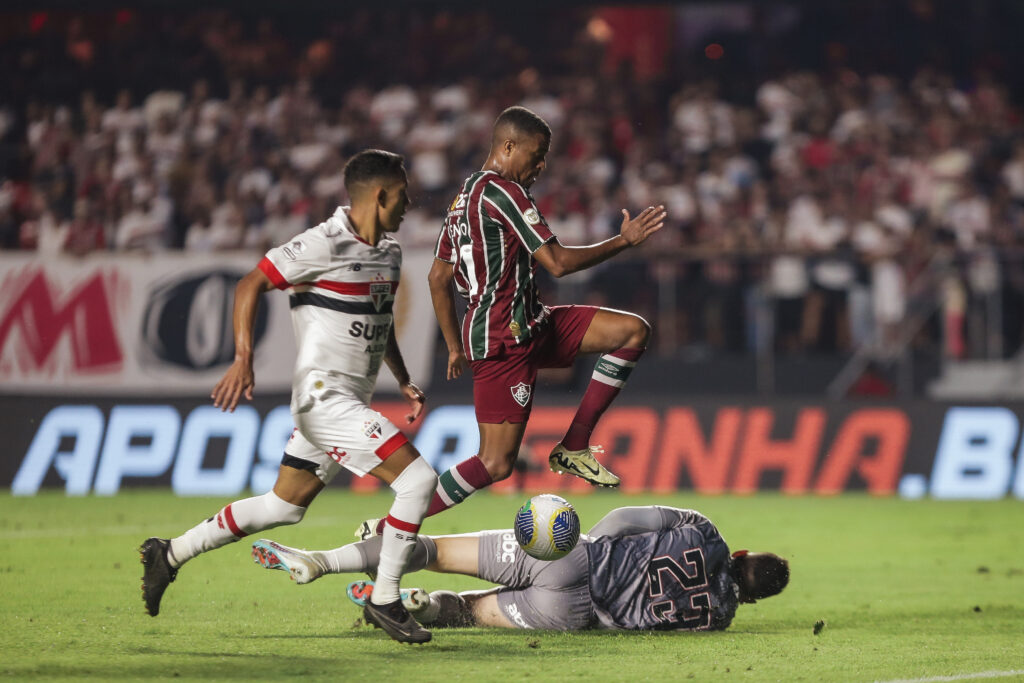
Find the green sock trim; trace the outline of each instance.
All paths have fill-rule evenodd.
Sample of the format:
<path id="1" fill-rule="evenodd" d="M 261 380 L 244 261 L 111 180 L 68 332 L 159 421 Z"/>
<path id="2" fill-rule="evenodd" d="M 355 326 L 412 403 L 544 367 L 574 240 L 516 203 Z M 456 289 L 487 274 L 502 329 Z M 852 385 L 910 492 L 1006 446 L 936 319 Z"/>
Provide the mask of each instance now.
<path id="1" fill-rule="evenodd" d="M 455 479 L 449 470 L 439 475 L 439 483 L 451 500 L 456 503 L 460 503 L 472 493 L 462 488 Z"/>
<path id="2" fill-rule="evenodd" d="M 611 361 L 606 360 L 602 357 L 598 361 L 595 367 L 595 372 L 615 380 L 625 381 L 631 373 L 633 367 L 619 365 Z"/>

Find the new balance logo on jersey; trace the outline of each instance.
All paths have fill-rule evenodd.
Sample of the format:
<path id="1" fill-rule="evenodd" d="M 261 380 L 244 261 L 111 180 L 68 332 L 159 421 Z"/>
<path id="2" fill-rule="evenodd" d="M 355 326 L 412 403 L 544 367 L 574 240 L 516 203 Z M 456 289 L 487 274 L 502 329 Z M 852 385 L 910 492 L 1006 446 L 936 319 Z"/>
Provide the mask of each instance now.
<path id="1" fill-rule="evenodd" d="M 514 400 L 520 405 L 524 407 L 526 406 L 530 399 L 531 393 L 531 386 L 521 382 L 520 383 L 510 388 Z"/>

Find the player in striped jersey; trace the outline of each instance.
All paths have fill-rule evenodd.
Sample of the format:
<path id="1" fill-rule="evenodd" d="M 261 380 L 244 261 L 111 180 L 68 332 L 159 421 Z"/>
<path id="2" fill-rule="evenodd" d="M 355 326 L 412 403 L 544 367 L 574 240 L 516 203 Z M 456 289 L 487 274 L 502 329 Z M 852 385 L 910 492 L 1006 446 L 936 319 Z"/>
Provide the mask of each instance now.
<path id="1" fill-rule="evenodd" d="M 447 378 L 459 377 L 468 361 L 473 375 L 475 408 L 480 431 L 480 453 L 441 474 L 437 493 L 428 512 L 428 516 L 459 503 L 474 491 L 508 477 L 515 463 L 532 405 L 538 368 L 570 366 L 579 353 L 602 353 L 577 412 L 564 437 L 548 457 L 552 471 L 577 475 L 598 486 L 617 486 L 620 479 L 602 466 L 593 455 L 601 447 L 589 445 L 590 436 L 600 416 L 619 392 L 647 344 L 651 328 L 645 320 L 633 314 L 589 306 L 544 306 L 539 299 L 533 275 L 538 263 L 557 278 L 598 264 L 627 249 L 639 245 L 664 225 L 664 206 L 649 207 L 633 219 L 625 209 L 619 235 L 603 242 L 583 247 L 564 247 L 551 232 L 528 191 L 545 166 L 552 131 L 539 116 L 522 107 L 509 107 L 495 121 L 489 155 L 481 170 L 468 178 L 452 203 L 438 239 L 429 281 L 435 312 L 449 352 Z M 460 333 L 452 286 L 469 302 Z"/>
<path id="2" fill-rule="evenodd" d="M 291 408 L 296 427 L 287 445 L 275 486 L 268 493 L 229 504 L 209 519 L 173 539 L 149 538 L 140 549 L 144 566 L 143 593 L 148 612 L 156 617 L 164 591 L 182 564 L 201 553 L 234 542 L 251 533 L 300 521 L 314 498 L 343 466 L 358 475 L 373 474 L 395 490 L 395 501 L 385 521 L 378 580 L 386 589 L 366 605 L 365 618 L 402 642 L 426 642 L 432 636 L 411 617 L 399 598 L 399 580 L 437 483 L 437 475 L 390 420 L 368 407 L 382 361 L 393 372 L 410 407 L 409 423 L 418 418 L 426 398 L 409 377 L 392 328 L 392 307 L 401 268 L 401 248 L 390 234 L 398 230 L 409 201 L 403 157 L 376 149 L 356 154 L 344 168 L 344 181 L 353 205 L 339 208 L 328 220 L 268 252 L 263 260 L 238 283 L 234 308 L 235 361 L 212 391 L 214 405 L 233 412 L 242 396 L 252 400 L 254 323 L 261 294 L 275 288 L 288 291 L 298 350 L 294 375 Z"/>

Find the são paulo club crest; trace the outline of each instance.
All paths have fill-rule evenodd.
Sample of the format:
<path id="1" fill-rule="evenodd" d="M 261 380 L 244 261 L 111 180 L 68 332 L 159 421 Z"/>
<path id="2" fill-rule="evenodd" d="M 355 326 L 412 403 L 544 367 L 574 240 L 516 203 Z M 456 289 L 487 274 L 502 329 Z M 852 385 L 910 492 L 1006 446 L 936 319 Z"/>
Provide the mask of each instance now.
<path id="1" fill-rule="evenodd" d="M 380 311 L 387 298 L 391 293 L 391 283 L 383 279 L 383 277 L 378 273 L 375 278 L 376 281 L 371 281 L 369 287 L 369 292 L 376 311 Z"/>
<path id="2" fill-rule="evenodd" d="M 367 438 L 374 439 L 380 439 L 382 435 L 382 426 L 379 420 L 369 420 L 364 422 L 364 434 Z"/>
<path id="3" fill-rule="evenodd" d="M 531 386 L 521 382 L 510 388 L 514 400 L 520 405 L 524 407 L 526 406 L 530 399 L 531 393 Z"/>

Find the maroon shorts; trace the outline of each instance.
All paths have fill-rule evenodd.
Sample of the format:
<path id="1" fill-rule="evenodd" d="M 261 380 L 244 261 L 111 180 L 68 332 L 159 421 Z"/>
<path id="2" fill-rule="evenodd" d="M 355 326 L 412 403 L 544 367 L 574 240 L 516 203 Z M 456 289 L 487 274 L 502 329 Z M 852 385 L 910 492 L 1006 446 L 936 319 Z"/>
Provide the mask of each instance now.
<path id="1" fill-rule="evenodd" d="M 567 367 L 572 364 L 598 307 L 569 305 L 552 307 L 550 316 L 532 338 L 523 344 L 504 349 L 497 355 L 470 362 L 474 385 L 474 402 L 477 419 L 481 423 L 525 422 L 530 415 L 538 369 Z"/>

